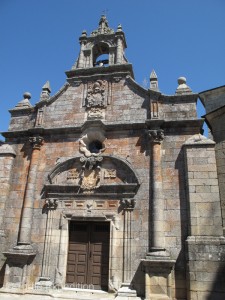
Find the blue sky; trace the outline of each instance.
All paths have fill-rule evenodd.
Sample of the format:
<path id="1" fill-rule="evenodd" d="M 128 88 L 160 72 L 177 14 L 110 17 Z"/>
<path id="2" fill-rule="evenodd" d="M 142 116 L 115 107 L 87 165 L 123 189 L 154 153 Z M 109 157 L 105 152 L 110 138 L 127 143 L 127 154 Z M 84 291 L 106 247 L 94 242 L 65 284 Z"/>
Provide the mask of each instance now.
<path id="1" fill-rule="evenodd" d="M 187 83 L 194 92 L 199 92 L 225 84 L 225 0 L 219 0 L 138 0 L 118 0 L 110 1 L 88 0 L 84 1 L 68 0 L 0 0 L 0 131 L 6 131 L 8 127 L 10 116 L 8 109 L 13 108 L 23 97 L 24 91 L 29 91 L 32 95 L 31 103 L 34 104 L 38 101 L 42 86 L 49 79 L 53 96 L 65 82 L 66 78 L 64 71 L 69 70 L 77 58 L 79 51 L 79 37 L 83 29 L 87 30 L 88 34 L 97 27 L 101 15 L 105 10 L 110 27 L 116 29 L 120 22 L 126 35 L 127 45 L 126 56 L 133 65 L 136 81 L 142 86 L 147 79 L 149 85 L 149 74 L 154 68 L 158 76 L 160 91 L 165 94 L 174 94 L 177 86 L 177 78 L 184 75 L 187 79 Z M 199 115 L 205 114 L 203 110 L 199 107 Z"/>

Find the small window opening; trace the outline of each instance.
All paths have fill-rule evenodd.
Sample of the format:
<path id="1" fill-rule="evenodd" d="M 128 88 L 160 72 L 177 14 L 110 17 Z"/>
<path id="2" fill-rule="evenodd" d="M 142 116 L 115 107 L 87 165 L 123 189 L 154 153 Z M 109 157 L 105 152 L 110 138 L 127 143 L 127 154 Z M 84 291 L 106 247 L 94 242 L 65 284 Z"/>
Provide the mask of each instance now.
<path id="1" fill-rule="evenodd" d="M 100 151 L 103 147 L 101 142 L 97 140 L 93 141 L 89 144 L 89 151 L 92 153 L 99 153 Z"/>

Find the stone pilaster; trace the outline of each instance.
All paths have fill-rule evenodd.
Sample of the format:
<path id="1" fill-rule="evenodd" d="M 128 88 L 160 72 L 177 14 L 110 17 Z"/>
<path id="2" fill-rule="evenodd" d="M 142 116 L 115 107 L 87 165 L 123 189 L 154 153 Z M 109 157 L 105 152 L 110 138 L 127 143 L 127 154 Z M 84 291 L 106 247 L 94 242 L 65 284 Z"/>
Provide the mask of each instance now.
<path id="1" fill-rule="evenodd" d="M 131 268 L 132 264 L 132 233 L 131 229 L 132 219 L 132 213 L 134 209 L 136 203 L 135 199 L 128 199 L 126 198 L 121 200 L 121 207 L 123 208 L 124 222 L 124 226 L 123 231 L 124 229 L 123 250 L 124 248 L 123 255 L 123 282 L 119 290 L 118 289 L 118 294 L 116 298 L 118 300 L 128 299 L 128 297 L 132 297 L 132 299 L 138 298 L 137 295 L 136 290 L 131 289 L 132 272 Z"/>
<path id="2" fill-rule="evenodd" d="M 3 221 L 4 223 L 5 208 L 5 204 L 9 194 L 10 184 L 11 173 L 12 171 L 14 159 L 16 157 L 16 153 L 15 152 L 11 146 L 7 144 L 2 144 L 0 147 L 0 182 L 1 188 L 0 209 L 0 237 L 4 236 L 4 226 Z"/>
<path id="3" fill-rule="evenodd" d="M 53 281 L 51 277 L 50 279 L 51 258 L 51 252 L 52 240 L 53 222 L 55 211 L 58 205 L 58 200 L 56 199 L 46 199 L 46 203 L 45 204 L 44 209 L 47 215 L 46 226 L 45 239 L 44 246 L 45 244 L 43 256 L 42 267 L 41 276 L 38 283 L 36 285 L 39 287 L 52 287 L 53 283 Z"/>

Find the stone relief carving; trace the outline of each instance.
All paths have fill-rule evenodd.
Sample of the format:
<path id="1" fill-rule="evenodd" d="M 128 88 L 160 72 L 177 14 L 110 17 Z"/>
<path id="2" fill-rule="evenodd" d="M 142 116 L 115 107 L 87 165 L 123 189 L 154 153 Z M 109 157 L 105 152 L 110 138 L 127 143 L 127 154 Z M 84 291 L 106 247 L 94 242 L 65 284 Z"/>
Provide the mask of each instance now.
<path id="1" fill-rule="evenodd" d="M 97 81 L 91 84 L 88 89 L 87 94 L 86 101 L 86 105 L 88 108 L 93 107 L 105 107 L 105 91 L 106 81 L 102 80 L 97 80 Z"/>
<path id="2" fill-rule="evenodd" d="M 99 187 L 100 185 L 100 169 L 96 169 L 92 170 L 85 169 L 83 175 L 82 181 L 81 183 L 81 187 L 83 190 L 87 190 L 90 191 Z"/>
<path id="3" fill-rule="evenodd" d="M 92 107 L 92 109 L 91 107 L 89 111 L 88 109 L 88 119 L 103 119 L 104 117 L 104 109 L 99 107 Z"/>
<path id="4" fill-rule="evenodd" d="M 102 119 L 104 118 L 105 110 L 107 103 L 107 95 L 106 90 L 107 82 L 104 80 L 98 80 L 93 83 L 90 83 L 88 87 L 87 94 L 85 101 L 85 104 L 87 112 L 87 119 Z"/>
<path id="5" fill-rule="evenodd" d="M 88 158 L 84 157 L 81 157 L 80 160 L 83 164 L 83 173 L 81 176 L 81 189 L 82 189 L 87 192 L 91 192 L 95 189 L 97 189 L 100 185 L 101 172 L 101 168 L 99 164 L 103 159 L 103 157 L 99 156 L 98 157 L 92 156 Z"/>
<path id="6" fill-rule="evenodd" d="M 104 178 L 116 178 L 116 170 L 114 169 L 108 169 L 104 170 Z"/>

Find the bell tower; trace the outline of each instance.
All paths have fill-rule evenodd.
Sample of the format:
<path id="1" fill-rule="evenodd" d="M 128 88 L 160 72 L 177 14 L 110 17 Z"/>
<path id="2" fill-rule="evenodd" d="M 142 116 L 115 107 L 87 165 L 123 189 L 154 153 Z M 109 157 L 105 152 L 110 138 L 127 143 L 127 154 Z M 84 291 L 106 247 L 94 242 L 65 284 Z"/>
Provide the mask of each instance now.
<path id="1" fill-rule="evenodd" d="M 119 64 L 124 64 L 128 63 L 127 59 L 125 58 L 124 51 L 127 46 L 125 36 L 121 25 L 118 25 L 116 32 L 110 28 L 107 21 L 106 16 L 102 15 L 100 19 L 98 28 L 91 32 L 90 36 L 87 36 L 87 32 L 83 31 L 79 39 L 80 43 L 80 51 L 78 59 L 72 68 L 73 69 L 84 69 L 96 67 L 109 66 Z M 104 55 L 104 59 L 100 59 L 102 55 Z"/>

